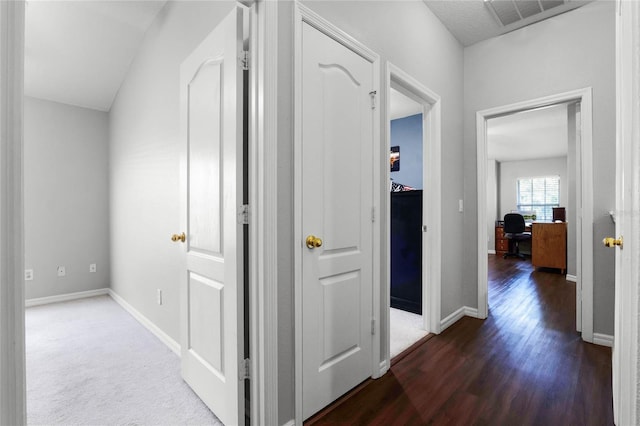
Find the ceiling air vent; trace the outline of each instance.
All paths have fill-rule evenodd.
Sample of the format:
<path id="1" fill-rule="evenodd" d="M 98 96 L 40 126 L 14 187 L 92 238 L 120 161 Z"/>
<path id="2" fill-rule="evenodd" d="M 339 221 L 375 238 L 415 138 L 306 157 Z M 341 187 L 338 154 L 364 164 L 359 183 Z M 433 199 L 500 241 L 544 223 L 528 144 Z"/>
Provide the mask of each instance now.
<path id="1" fill-rule="evenodd" d="M 508 26 L 516 23 L 525 20 L 529 23 L 544 19 L 559 13 L 564 12 L 570 8 L 565 7 L 551 11 L 551 9 L 567 4 L 569 0 L 485 0 L 485 3 L 498 21 L 503 26 Z"/>

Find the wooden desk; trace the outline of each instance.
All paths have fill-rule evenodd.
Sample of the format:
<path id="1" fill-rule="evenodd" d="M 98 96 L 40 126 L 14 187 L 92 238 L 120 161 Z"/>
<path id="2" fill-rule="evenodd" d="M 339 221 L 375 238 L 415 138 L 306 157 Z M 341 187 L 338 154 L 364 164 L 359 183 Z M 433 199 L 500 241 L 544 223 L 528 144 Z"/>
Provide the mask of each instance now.
<path id="1" fill-rule="evenodd" d="M 544 267 L 560 269 L 562 274 L 566 274 L 567 252 L 567 222 L 560 223 L 533 223 L 532 228 L 532 265 L 535 267 Z"/>
<path id="2" fill-rule="evenodd" d="M 496 255 L 501 256 L 505 254 L 509 251 L 509 240 L 504 236 L 503 221 L 496 221 L 495 232 L 495 247 Z M 525 232 L 531 232 L 532 230 L 530 224 L 527 224 L 525 228 Z"/>

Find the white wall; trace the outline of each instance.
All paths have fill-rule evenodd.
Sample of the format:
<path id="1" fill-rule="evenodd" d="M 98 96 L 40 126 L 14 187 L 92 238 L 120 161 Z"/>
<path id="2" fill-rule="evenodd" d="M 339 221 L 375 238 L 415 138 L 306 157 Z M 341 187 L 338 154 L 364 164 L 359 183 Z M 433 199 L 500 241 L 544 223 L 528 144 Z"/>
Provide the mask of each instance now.
<path id="1" fill-rule="evenodd" d="M 593 101 L 594 239 L 594 333 L 613 334 L 614 270 L 614 254 L 612 250 L 607 251 L 601 243 L 602 238 L 613 234 L 614 228 L 607 212 L 615 207 L 614 197 L 615 135 L 615 37 L 614 2 L 597 1 L 575 10 L 498 37 L 476 44 L 465 49 L 464 87 L 465 91 L 464 132 L 465 206 L 464 230 L 467 242 L 463 256 L 466 260 L 464 268 L 464 303 L 470 306 L 477 306 L 477 249 L 476 140 L 475 115 L 476 111 L 587 87 L 593 87 Z"/>
<path id="2" fill-rule="evenodd" d="M 108 140 L 108 117 L 106 113 L 25 96 L 24 114 L 25 269 L 34 269 L 34 280 L 25 282 L 25 295 L 28 299 L 109 287 L 109 236 L 107 158 Z M 66 277 L 57 277 L 57 266 L 66 266 Z M 90 263 L 97 263 L 97 273 L 89 273 Z"/>
<path id="3" fill-rule="evenodd" d="M 500 209 L 498 213 L 498 218 L 503 218 L 505 214 L 517 209 L 517 179 L 527 177 L 560 176 L 560 206 L 567 207 L 568 203 L 567 156 L 535 160 L 509 161 L 500 162 L 500 189 L 499 193 L 500 201 Z"/>
<path id="4" fill-rule="evenodd" d="M 170 235 L 184 231 L 180 227 L 179 159 L 180 155 L 179 67 L 183 60 L 230 11 L 235 3 L 227 1 L 207 2 L 180 2 L 168 3 L 158 15 L 147 34 L 110 111 L 110 133 L 109 156 L 112 280 L 113 290 L 175 340 L 179 342 L 179 283 L 184 254 L 182 245 L 171 242 Z M 156 289 L 163 290 L 163 306 L 156 303 Z"/>

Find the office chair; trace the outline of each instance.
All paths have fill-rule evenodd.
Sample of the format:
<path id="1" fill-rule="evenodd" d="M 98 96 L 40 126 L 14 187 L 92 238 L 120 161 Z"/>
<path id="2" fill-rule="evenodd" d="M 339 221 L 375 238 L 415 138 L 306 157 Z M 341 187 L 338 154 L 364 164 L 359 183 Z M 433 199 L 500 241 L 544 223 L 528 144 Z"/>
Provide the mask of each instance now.
<path id="1" fill-rule="evenodd" d="M 525 232 L 525 222 L 523 216 L 517 213 L 509 213 L 504 216 L 504 228 L 503 228 L 505 237 L 509 240 L 509 251 L 503 255 L 504 258 L 511 257 L 516 257 L 525 258 L 519 251 L 519 242 L 522 241 L 531 239 L 531 232 Z"/>

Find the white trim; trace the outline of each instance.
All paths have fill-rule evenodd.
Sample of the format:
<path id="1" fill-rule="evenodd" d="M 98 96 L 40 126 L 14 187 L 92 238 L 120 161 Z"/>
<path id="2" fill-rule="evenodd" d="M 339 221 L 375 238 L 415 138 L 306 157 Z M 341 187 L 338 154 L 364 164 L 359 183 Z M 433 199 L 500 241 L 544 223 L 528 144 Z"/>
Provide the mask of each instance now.
<path id="1" fill-rule="evenodd" d="M 495 250 L 493 249 L 489 249 L 488 252 L 489 255 L 495 255 L 497 254 Z"/>
<path id="2" fill-rule="evenodd" d="M 592 157 L 592 90 L 590 87 L 480 111 L 476 112 L 477 162 L 477 220 L 478 288 L 478 314 L 480 318 L 486 318 L 488 314 L 488 261 L 486 253 L 487 241 L 486 223 L 487 211 L 486 201 L 487 159 L 486 123 L 487 119 L 511 113 L 564 102 L 577 101 L 581 102 L 581 137 L 576 144 L 581 156 L 577 159 L 576 196 L 577 224 L 576 228 L 577 246 L 577 268 L 576 305 L 579 310 L 581 296 L 581 324 L 577 324 L 577 328 L 582 331 L 582 339 L 588 342 L 593 342 L 593 180 Z"/>
<path id="3" fill-rule="evenodd" d="M 466 306 L 464 306 L 464 315 L 469 317 L 476 318 L 480 318 L 478 312 L 478 310 L 479 309 Z"/>
<path id="4" fill-rule="evenodd" d="M 108 295 L 126 311 L 131 315 L 142 325 L 153 334 L 171 350 L 179 357 L 181 357 L 180 344 L 163 331 L 156 325 L 111 289 L 108 289 Z"/>
<path id="5" fill-rule="evenodd" d="M 380 94 L 380 59 L 377 54 L 296 0 L 294 8 L 294 151 L 293 157 L 294 165 L 294 233 L 293 237 L 294 265 L 294 326 L 295 376 L 294 382 L 295 404 L 295 424 L 303 424 L 303 371 L 302 322 L 303 318 L 302 307 L 302 237 L 301 229 L 302 211 L 300 182 L 302 177 L 301 164 L 302 159 L 300 150 L 295 147 L 301 139 L 301 110 L 302 100 L 301 96 L 302 72 L 301 56 L 302 48 L 302 28 L 305 23 L 316 29 L 372 63 L 373 67 L 373 90 Z M 380 271 L 376 269 L 374 260 L 372 278 L 373 284 L 372 313 L 376 329 L 372 341 L 371 375 L 376 378 L 379 374 L 380 348 Z M 372 121 L 374 146 L 380 146 L 380 108 Z M 374 188 L 373 197 L 374 209 L 380 211 L 378 184 L 380 180 L 379 170 L 374 166 Z M 380 232 L 374 226 L 372 256 L 380 255 Z M 374 161 L 381 161 L 381 159 L 374 148 Z"/>
<path id="6" fill-rule="evenodd" d="M 459 308 L 455 311 L 446 317 L 440 322 L 440 326 L 441 332 L 445 331 L 448 328 L 464 317 L 466 316 L 474 318 L 480 318 L 477 309 L 472 307 L 464 306 Z"/>
<path id="7" fill-rule="evenodd" d="M 21 0 L 15 1 L 0 1 L 0 183 L 0 268 L 0 424 L 26 424 L 26 394 L 24 312 L 24 244 L 23 180 L 23 109 L 25 2 Z"/>
<path id="8" fill-rule="evenodd" d="M 441 321 L 440 326 L 441 332 L 445 330 L 452 325 L 465 316 L 465 308 L 467 307 L 461 307 L 443 319 Z"/>
<path id="9" fill-rule="evenodd" d="M 382 377 L 388 370 L 390 367 L 390 362 L 386 360 L 384 360 L 379 363 L 379 368 L 378 377 Z"/>
<path id="10" fill-rule="evenodd" d="M 110 292 L 108 288 L 99 289 L 77 292 L 58 295 L 38 298 L 34 298 L 25 300 L 25 307 L 30 307 L 48 304 L 68 301 L 86 298 L 104 295 L 106 295 Z"/>
<path id="11" fill-rule="evenodd" d="M 295 423 L 295 419 L 292 419 L 282 425 L 283 426 L 295 426 L 296 422 Z"/>
<path id="12" fill-rule="evenodd" d="M 614 336 L 605 334 L 598 333 L 594 333 L 593 336 L 593 344 L 610 347 L 613 347 L 614 341 Z"/>
<path id="13" fill-rule="evenodd" d="M 640 5 L 637 1 L 617 1 L 616 20 L 616 226 L 616 236 L 624 236 L 624 247 L 615 249 L 616 253 L 614 334 L 615 338 L 612 363 L 612 379 L 614 423 L 620 425 L 637 425 L 640 420 L 638 416 L 638 395 L 639 309 L 638 301 L 640 282 L 640 270 L 637 263 L 640 257 L 640 83 Z"/>
<path id="14" fill-rule="evenodd" d="M 576 283 L 577 281 L 577 277 L 576 275 L 566 274 L 566 278 L 565 276 L 566 281 L 572 282 Z"/>
<path id="15" fill-rule="evenodd" d="M 382 218 L 380 226 L 385 237 L 382 241 L 384 255 L 379 263 L 384 266 L 385 281 L 381 293 L 383 298 L 380 306 L 390 307 L 390 209 L 388 185 L 390 174 L 387 158 L 390 147 L 390 91 L 392 87 L 421 104 L 423 109 L 423 168 L 426 172 L 423 177 L 424 186 L 423 191 L 423 223 L 429 231 L 423 234 L 423 295 L 422 306 L 423 326 L 426 331 L 436 334 L 441 332 L 441 252 L 442 242 L 441 219 L 441 100 L 440 96 L 395 65 L 387 61 L 385 76 L 385 107 L 384 116 L 385 140 L 380 153 L 384 159 L 380 166 L 383 172 L 380 192 L 382 200 L 381 205 Z M 385 327 L 380 335 L 383 340 L 383 359 L 389 366 L 390 360 L 390 320 L 387 309 L 380 314 Z"/>
<path id="16" fill-rule="evenodd" d="M 249 234 L 250 326 L 250 353 L 252 377 L 250 381 L 251 391 L 251 419 L 254 424 L 278 424 L 278 321 L 277 317 L 278 299 L 278 282 L 277 267 L 278 239 L 277 220 L 278 216 L 277 193 L 277 134 L 278 24 L 278 3 L 260 0 L 251 8 L 250 63 L 250 112 L 249 123 L 250 129 L 249 152 L 249 191 L 250 217 Z"/>

